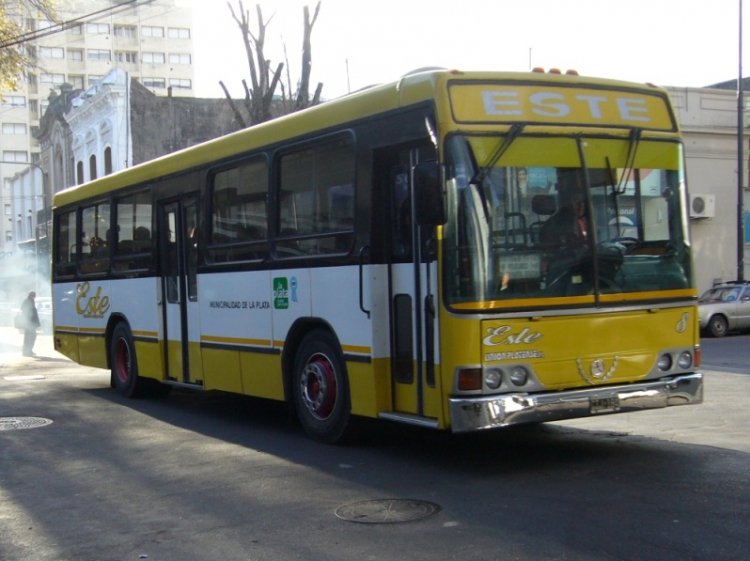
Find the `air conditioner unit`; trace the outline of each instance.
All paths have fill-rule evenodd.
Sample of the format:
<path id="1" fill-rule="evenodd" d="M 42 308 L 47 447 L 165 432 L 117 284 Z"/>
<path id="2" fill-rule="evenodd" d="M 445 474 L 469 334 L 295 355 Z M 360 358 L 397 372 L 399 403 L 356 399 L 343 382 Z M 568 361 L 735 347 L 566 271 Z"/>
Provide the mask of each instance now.
<path id="1" fill-rule="evenodd" d="M 715 215 L 715 195 L 703 194 L 692 194 L 690 197 L 690 205 L 689 210 L 690 218 L 698 219 L 709 218 L 713 218 Z"/>

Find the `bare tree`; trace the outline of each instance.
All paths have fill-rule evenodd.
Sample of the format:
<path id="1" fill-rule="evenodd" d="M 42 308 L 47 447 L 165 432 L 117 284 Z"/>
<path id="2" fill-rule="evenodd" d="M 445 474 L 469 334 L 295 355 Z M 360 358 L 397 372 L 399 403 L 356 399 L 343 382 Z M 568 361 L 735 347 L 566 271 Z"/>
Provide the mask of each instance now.
<path id="1" fill-rule="evenodd" d="M 245 10 L 242 0 L 238 0 L 239 10 L 236 12 L 231 3 L 227 2 L 231 14 L 241 31 L 246 53 L 250 78 L 250 86 L 244 78 L 242 82 L 246 96 L 241 104 L 233 99 L 223 81 L 219 82 L 239 124 L 244 127 L 270 120 L 275 114 L 289 113 L 318 103 L 323 86 L 319 83 L 311 100 L 308 89 L 312 64 L 311 49 L 311 39 L 312 29 L 319 13 L 321 0 L 317 4 L 311 20 L 308 7 L 304 7 L 304 27 L 301 76 L 294 98 L 294 103 L 289 102 L 284 85 L 280 79 L 285 63 L 278 63 L 272 71 L 273 64 L 264 54 L 266 35 L 266 30 L 273 16 L 267 20 L 263 19 L 261 7 L 256 4 L 257 34 L 251 30 L 249 11 Z M 277 104 L 274 112 L 274 98 L 277 87 L 281 89 L 281 104 Z M 287 82 L 291 96 L 291 78 L 287 69 Z"/>

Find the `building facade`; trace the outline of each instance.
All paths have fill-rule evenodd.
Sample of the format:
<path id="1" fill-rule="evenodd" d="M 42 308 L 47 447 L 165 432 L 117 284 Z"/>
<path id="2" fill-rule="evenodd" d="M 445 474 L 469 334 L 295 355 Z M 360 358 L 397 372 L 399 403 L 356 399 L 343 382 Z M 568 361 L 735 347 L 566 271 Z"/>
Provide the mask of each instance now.
<path id="1" fill-rule="evenodd" d="M 174 0 L 145 0 L 125 3 L 114 0 L 60 0 L 56 5 L 59 18 L 64 24 L 60 26 L 30 11 L 28 4 L 22 1 L 13 2 L 14 9 L 10 12 L 29 34 L 29 40 L 20 46 L 34 64 L 15 92 L 2 92 L 0 118 L 0 204 L 4 217 L 0 225 L 0 255 L 12 253 L 27 234 L 27 230 L 20 230 L 11 191 L 12 179 L 28 168 L 40 169 L 40 149 L 35 137 L 52 100 L 69 83 L 69 91 L 84 91 L 95 85 L 114 68 L 120 68 L 155 94 L 192 97 L 194 79 L 191 10 L 175 5 Z M 45 172 L 42 180 L 45 185 L 36 189 L 41 193 L 59 190 L 59 177 Z M 57 168 L 42 167 L 66 173 L 70 159 L 55 163 Z M 96 165 L 104 171 L 107 161 L 96 161 Z"/>
<path id="2" fill-rule="evenodd" d="M 740 189 L 738 178 L 738 119 L 736 90 L 716 88 L 684 88 L 670 87 L 669 92 L 684 134 L 691 234 L 695 267 L 695 277 L 699 292 L 703 292 L 715 283 L 736 280 L 738 276 L 738 193 Z M 748 181 L 750 131 L 745 126 L 742 183 L 741 187 L 745 224 L 750 216 L 750 193 Z M 750 278 L 750 232 L 744 230 L 744 279 Z M 750 97 L 745 95 L 746 105 Z"/>

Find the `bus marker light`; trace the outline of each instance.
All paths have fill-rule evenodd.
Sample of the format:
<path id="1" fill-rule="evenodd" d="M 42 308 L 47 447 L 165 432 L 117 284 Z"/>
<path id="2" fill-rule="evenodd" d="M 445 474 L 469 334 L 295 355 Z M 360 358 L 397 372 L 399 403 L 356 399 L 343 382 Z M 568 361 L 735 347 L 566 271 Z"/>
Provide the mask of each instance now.
<path id="1" fill-rule="evenodd" d="M 481 390 L 482 386 L 482 368 L 466 368 L 458 370 L 458 390 L 463 391 Z"/>

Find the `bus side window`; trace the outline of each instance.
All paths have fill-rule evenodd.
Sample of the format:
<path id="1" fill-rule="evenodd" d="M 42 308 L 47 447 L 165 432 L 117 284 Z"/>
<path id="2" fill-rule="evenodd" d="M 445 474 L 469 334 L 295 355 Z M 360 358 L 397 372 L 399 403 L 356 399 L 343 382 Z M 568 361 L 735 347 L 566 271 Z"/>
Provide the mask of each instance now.
<path id="1" fill-rule="evenodd" d="M 120 198 L 116 202 L 116 226 L 114 230 L 115 234 L 111 242 L 114 248 L 113 266 L 114 272 L 127 272 L 135 270 L 142 270 L 150 268 L 153 262 L 153 245 L 151 233 L 153 211 L 150 191 L 142 191 L 142 192 Z"/>
<path id="2" fill-rule="evenodd" d="M 108 202 L 102 202 L 82 209 L 82 229 L 81 233 L 82 241 L 82 247 L 79 265 L 83 273 L 103 273 L 109 270 L 110 245 L 107 240 L 110 235 L 110 206 Z"/>
<path id="3" fill-rule="evenodd" d="M 409 180 L 408 173 L 400 167 L 393 171 L 391 180 L 392 200 L 394 205 L 391 237 L 392 241 L 392 254 L 396 262 L 412 260 L 412 206 L 409 194 Z"/>
<path id="4" fill-rule="evenodd" d="M 211 181 L 212 218 L 208 249 L 209 260 L 215 262 L 256 261 L 264 259 L 267 254 L 267 212 L 268 166 L 264 159 L 257 158 L 216 172 Z"/>
<path id="5" fill-rule="evenodd" d="M 59 215 L 55 224 L 55 234 L 54 241 L 55 245 L 54 264 L 54 273 L 56 277 L 60 277 L 74 274 L 75 270 L 77 254 L 77 242 L 76 211 L 71 211 Z"/>
<path id="6" fill-rule="evenodd" d="M 278 256 L 283 256 L 335 254 L 348 252 L 353 246 L 354 209 L 355 205 L 354 184 L 355 156 L 353 139 L 348 135 L 316 142 L 302 148 L 282 155 L 280 163 L 280 199 L 278 234 L 275 245 Z M 296 231 L 296 235 L 292 236 L 292 230 Z"/>

